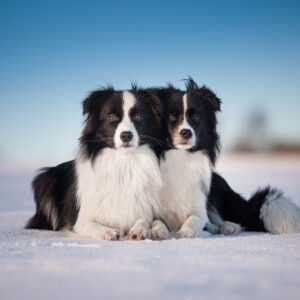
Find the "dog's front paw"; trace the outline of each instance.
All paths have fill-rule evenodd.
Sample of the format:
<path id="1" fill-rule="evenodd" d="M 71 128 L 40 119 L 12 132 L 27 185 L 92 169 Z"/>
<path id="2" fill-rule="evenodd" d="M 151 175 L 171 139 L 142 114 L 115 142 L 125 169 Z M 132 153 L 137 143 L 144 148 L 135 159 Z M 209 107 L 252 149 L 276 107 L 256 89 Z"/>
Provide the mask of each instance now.
<path id="1" fill-rule="evenodd" d="M 105 228 L 103 231 L 101 238 L 102 240 L 111 241 L 115 241 L 120 239 L 121 238 L 121 234 L 120 231 L 119 231 L 115 229 L 109 228 Z"/>
<path id="2" fill-rule="evenodd" d="M 210 237 L 211 235 L 212 234 L 207 231 L 203 231 L 203 230 L 197 232 L 197 231 L 189 227 L 183 227 L 185 228 L 181 228 L 177 233 L 176 231 L 175 237 L 178 238 L 189 238 L 206 237 Z"/>
<path id="3" fill-rule="evenodd" d="M 138 219 L 135 223 L 134 225 L 129 232 L 129 238 L 132 240 L 143 240 L 148 239 L 150 238 L 150 234 L 149 225 L 150 225 L 148 221 L 144 219 Z"/>
<path id="4" fill-rule="evenodd" d="M 178 238 L 196 238 L 197 236 L 197 232 L 191 228 L 187 227 L 183 227 L 185 228 L 182 228 L 178 231 L 176 232 L 175 237 Z"/>
<path id="5" fill-rule="evenodd" d="M 151 234 L 151 238 L 154 240 L 164 240 L 169 238 L 170 236 L 169 231 L 165 224 L 161 221 L 159 220 L 155 220 L 152 224 Z"/>
<path id="6" fill-rule="evenodd" d="M 230 235 L 235 234 L 241 231 L 242 229 L 242 228 L 239 224 L 227 221 L 225 221 L 220 227 L 220 232 L 225 235 Z"/>
<path id="7" fill-rule="evenodd" d="M 150 237 L 150 231 L 148 229 L 144 228 L 134 228 L 130 230 L 129 234 L 129 238 L 132 240 L 142 240 L 149 239 Z"/>

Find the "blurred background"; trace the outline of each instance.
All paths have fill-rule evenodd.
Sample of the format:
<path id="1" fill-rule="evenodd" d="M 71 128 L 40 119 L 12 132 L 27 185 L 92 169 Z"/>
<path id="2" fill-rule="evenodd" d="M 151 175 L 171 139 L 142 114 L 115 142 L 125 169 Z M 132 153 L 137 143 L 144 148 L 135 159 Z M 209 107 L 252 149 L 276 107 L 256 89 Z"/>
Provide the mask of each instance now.
<path id="1" fill-rule="evenodd" d="M 160 86 L 170 82 L 180 88 L 185 88 L 182 79 L 192 76 L 199 85 L 206 84 L 222 99 L 222 112 L 217 115 L 223 151 L 215 169 L 229 182 L 232 188 L 247 198 L 259 187 L 269 184 L 280 189 L 300 206 L 300 18 L 300 1 L 285 0 L 194 0 L 107 1 L 73 0 L 0 0 L 0 275 L 0 299 L 60 299 L 111 298 L 115 295 L 130 299 L 142 295 L 143 299 L 215 299 L 217 294 L 225 299 L 299 299 L 299 235 L 275 236 L 252 234 L 233 237 L 218 237 L 205 241 L 197 240 L 160 243 L 98 244 L 88 241 L 71 240 L 58 232 L 32 232 L 22 229 L 35 210 L 31 182 L 38 168 L 57 164 L 75 157 L 83 123 L 81 103 L 89 92 L 109 83 L 117 89 L 129 89 L 132 81 L 144 87 Z"/>
<path id="2" fill-rule="evenodd" d="M 300 101 L 299 97 L 300 71 L 300 1 L 102 1 L 66 1 L 1 1 L 0 20 L 0 99 L 1 103 L 0 126 L 0 165 L 1 169 L 36 167 L 55 164 L 73 158 L 76 154 L 83 121 L 81 110 L 81 102 L 89 92 L 109 83 L 118 89 L 127 89 L 133 81 L 144 87 L 165 85 L 168 81 L 183 89 L 182 79 L 191 76 L 200 84 L 205 84 L 217 93 L 222 100 L 222 111 L 219 115 L 219 129 L 224 153 L 281 153 L 298 156 L 300 152 Z"/>

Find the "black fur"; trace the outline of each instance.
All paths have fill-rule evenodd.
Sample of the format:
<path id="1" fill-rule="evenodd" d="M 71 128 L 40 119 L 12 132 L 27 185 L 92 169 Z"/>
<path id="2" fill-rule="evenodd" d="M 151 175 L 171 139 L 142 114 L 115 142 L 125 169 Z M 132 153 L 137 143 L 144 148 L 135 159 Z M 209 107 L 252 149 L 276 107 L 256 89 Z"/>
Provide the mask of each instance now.
<path id="1" fill-rule="evenodd" d="M 51 167 L 42 169 L 40 174 L 35 177 L 32 183 L 32 187 L 34 194 L 34 198 L 36 205 L 36 213 L 28 222 L 25 228 L 36 229 L 58 230 L 67 227 L 73 226 L 77 218 L 78 210 L 74 193 L 75 187 L 75 165 L 73 160 L 54 167 Z M 57 222 L 53 222 L 53 218 L 57 218 Z"/>
<path id="2" fill-rule="evenodd" d="M 262 221 L 259 217 L 261 207 L 264 203 L 266 198 L 272 191 L 269 187 L 258 191 L 247 201 L 240 195 L 231 189 L 227 182 L 218 173 L 213 173 L 210 192 L 207 206 L 209 211 L 216 209 L 219 214 L 223 220 L 229 221 L 240 224 L 245 230 L 250 231 L 266 231 L 266 230 Z"/>

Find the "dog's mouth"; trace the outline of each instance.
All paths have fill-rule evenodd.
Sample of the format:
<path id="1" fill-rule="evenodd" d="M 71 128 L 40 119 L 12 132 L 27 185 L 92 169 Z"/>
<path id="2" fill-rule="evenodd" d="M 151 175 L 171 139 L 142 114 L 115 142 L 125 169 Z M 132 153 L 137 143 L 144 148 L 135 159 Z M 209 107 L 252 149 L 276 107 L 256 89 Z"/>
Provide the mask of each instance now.
<path id="1" fill-rule="evenodd" d="M 176 149 L 189 149 L 193 147 L 194 145 L 192 138 L 186 139 L 179 137 L 178 137 L 173 140 L 173 144 Z"/>
<path id="2" fill-rule="evenodd" d="M 179 143 L 174 145 L 175 148 L 178 149 L 185 149 L 185 150 L 189 149 L 193 147 L 192 143 L 188 142 L 183 142 L 185 143 Z"/>
<path id="3" fill-rule="evenodd" d="M 192 142 L 185 141 L 177 144 L 178 145 L 190 145 L 191 143 Z"/>
<path id="4" fill-rule="evenodd" d="M 124 150 L 131 149 L 135 148 L 135 145 L 133 143 L 129 142 L 124 142 L 126 143 L 122 143 L 119 148 Z"/>

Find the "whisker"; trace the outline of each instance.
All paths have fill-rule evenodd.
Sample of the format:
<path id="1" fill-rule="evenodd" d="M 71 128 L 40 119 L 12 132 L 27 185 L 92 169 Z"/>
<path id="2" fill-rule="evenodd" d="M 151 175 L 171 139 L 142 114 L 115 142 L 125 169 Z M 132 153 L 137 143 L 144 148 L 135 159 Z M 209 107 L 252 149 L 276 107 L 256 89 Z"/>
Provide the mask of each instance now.
<path id="1" fill-rule="evenodd" d="M 109 141 L 113 141 L 113 138 L 96 138 L 92 139 L 88 139 L 84 141 L 86 142 L 96 142 Z"/>
<path id="2" fill-rule="evenodd" d="M 86 142 L 92 143 L 103 142 L 111 142 L 115 139 L 112 137 L 109 137 L 105 138 L 98 138 L 88 139 L 84 141 Z M 165 142 L 151 136 L 147 135 L 140 135 L 140 139 L 142 140 L 149 139 L 155 142 L 162 147 L 164 146 Z"/>
<path id="3" fill-rule="evenodd" d="M 148 135 L 140 135 L 141 140 L 142 139 L 146 139 L 147 138 L 152 140 L 159 144 L 162 148 L 164 144 L 164 142 L 160 140 L 155 138 Z"/>

